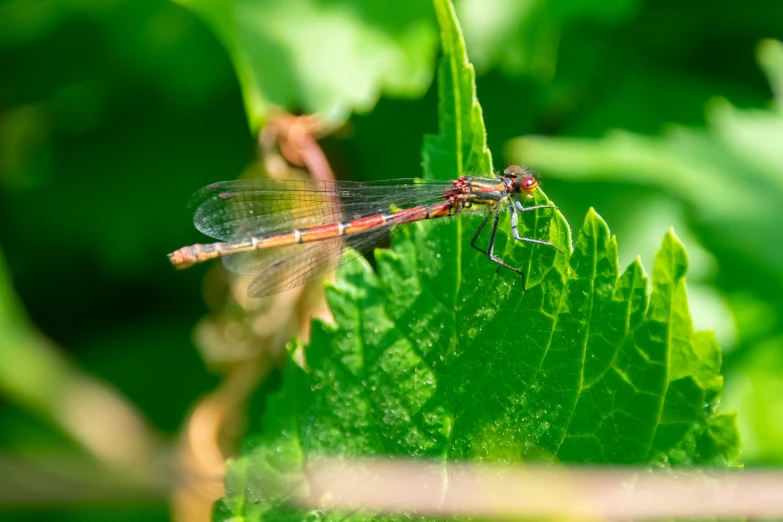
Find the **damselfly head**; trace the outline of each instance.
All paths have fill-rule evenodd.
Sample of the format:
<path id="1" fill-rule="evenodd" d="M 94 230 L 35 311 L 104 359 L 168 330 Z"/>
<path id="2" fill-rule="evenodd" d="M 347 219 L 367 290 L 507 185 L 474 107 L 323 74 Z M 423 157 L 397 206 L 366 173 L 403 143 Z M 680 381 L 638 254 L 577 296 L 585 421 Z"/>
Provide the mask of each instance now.
<path id="1" fill-rule="evenodd" d="M 538 187 L 538 182 L 534 173 L 518 165 L 511 165 L 504 170 L 504 177 L 511 179 L 513 182 L 513 187 L 515 191 L 526 195 L 532 195 Z"/>

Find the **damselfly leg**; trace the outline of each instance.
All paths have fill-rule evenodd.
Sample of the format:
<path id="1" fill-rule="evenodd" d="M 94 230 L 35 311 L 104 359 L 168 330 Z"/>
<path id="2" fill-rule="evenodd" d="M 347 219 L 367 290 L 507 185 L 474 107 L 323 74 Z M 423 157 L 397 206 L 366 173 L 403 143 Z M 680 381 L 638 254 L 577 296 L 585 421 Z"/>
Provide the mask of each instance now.
<path id="1" fill-rule="evenodd" d="M 522 212 L 541 209 L 557 209 L 558 207 L 551 205 L 541 205 L 529 207 L 523 207 L 521 203 L 517 200 L 513 200 L 510 206 L 512 235 L 515 240 L 547 246 L 553 248 L 562 254 L 564 250 L 562 250 L 550 242 L 545 241 L 532 238 L 522 237 L 518 231 L 518 216 L 517 212 Z"/>
<path id="2" fill-rule="evenodd" d="M 501 259 L 494 255 L 494 250 L 497 231 L 499 223 L 499 210 L 495 209 L 494 213 L 488 213 L 482 222 L 479 228 L 471 241 L 471 246 L 484 254 L 493 262 L 499 265 L 498 270 L 502 267 L 506 268 L 521 275 L 524 279 L 524 273 L 518 269 L 507 264 Z M 488 245 L 488 249 L 485 251 L 483 250 L 475 244 L 481 231 L 490 217 L 493 218 L 493 222 Z"/>
<path id="3" fill-rule="evenodd" d="M 525 273 L 521 270 L 507 264 L 501 259 L 494 255 L 494 251 L 498 226 L 499 227 L 500 207 L 496 205 L 492 212 L 488 212 L 478 227 L 470 243 L 472 247 L 488 257 L 490 260 L 498 265 L 497 272 L 502 268 L 506 268 L 520 275 L 523 282 L 523 291 L 526 291 L 526 286 Z M 518 233 L 518 212 L 522 212 L 543 209 L 557 209 L 557 207 L 552 205 L 540 205 L 528 207 L 524 207 L 518 200 L 514 199 L 509 201 L 509 205 L 512 234 L 515 240 L 552 247 L 559 252 L 564 252 L 550 242 L 541 240 L 523 237 Z M 480 235 L 491 217 L 493 222 L 487 250 L 484 250 L 476 244 Z"/>

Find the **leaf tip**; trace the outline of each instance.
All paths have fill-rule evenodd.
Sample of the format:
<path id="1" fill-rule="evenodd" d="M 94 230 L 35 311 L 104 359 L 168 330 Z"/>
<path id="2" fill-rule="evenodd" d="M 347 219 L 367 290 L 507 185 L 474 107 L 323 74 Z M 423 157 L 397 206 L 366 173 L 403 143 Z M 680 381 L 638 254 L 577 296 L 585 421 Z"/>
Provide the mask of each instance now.
<path id="1" fill-rule="evenodd" d="M 681 252 L 684 256 L 685 252 L 685 248 L 682 242 L 675 232 L 672 226 L 667 232 L 664 237 L 662 244 L 662 249 L 668 248 L 678 252 Z"/>
<path id="2" fill-rule="evenodd" d="M 587 213 L 584 224 L 585 226 L 589 225 L 593 226 L 597 225 L 599 226 L 608 228 L 608 227 L 604 219 L 597 212 L 594 207 L 590 207 Z"/>
<path id="3" fill-rule="evenodd" d="M 646 288 L 648 277 L 643 265 L 641 258 L 638 254 L 627 266 L 620 277 L 622 279 L 626 279 L 632 281 L 640 281 L 639 284 Z"/>
<path id="4" fill-rule="evenodd" d="M 440 28 L 441 34 L 441 44 L 445 55 L 451 55 L 470 65 L 468 61 L 461 28 L 459 24 L 455 10 L 451 0 L 433 0 L 433 3 Z M 450 37 L 451 34 L 455 34 L 457 39 Z"/>
<path id="5" fill-rule="evenodd" d="M 659 251 L 656 254 L 654 262 L 654 279 L 657 279 L 656 272 L 663 271 L 660 273 L 669 273 L 674 280 L 678 280 L 684 277 L 688 268 L 688 257 L 683 243 L 675 233 L 671 227 L 664 237 Z"/>
<path id="6" fill-rule="evenodd" d="M 603 218 L 597 213 L 593 207 L 590 207 L 583 223 L 582 230 L 579 235 L 578 243 L 584 235 L 599 238 L 603 245 L 610 247 L 616 246 L 616 242 L 614 241 L 614 237 L 610 235 L 609 227 Z"/>

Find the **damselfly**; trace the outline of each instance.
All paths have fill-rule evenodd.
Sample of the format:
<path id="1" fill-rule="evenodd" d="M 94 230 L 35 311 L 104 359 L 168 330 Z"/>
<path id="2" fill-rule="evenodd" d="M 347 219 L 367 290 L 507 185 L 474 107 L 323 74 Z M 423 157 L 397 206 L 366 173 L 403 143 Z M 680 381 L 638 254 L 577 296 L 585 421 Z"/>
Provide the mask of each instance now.
<path id="1" fill-rule="evenodd" d="M 215 183 L 203 188 L 193 196 L 194 224 L 202 233 L 223 241 L 183 247 L 167 256 L 178 269 L 221 256 L 226 267 L 233 272 L 259 274 L 249 285 L 248 296 L 263 297 L 296 287 L 333 270 L 376 244 L 395 227 L 422 220 L 452 216 L 466 212 L 486 212 L 469 244 L 493 262 L 522 276 L 524 289 L 524 273 L 494 255 L 500 211 L 509 210 L 513 239 L 559 249 L 548 241 L 520 236 L 518 229 L 518 217 L 521 212 L 557 208 L 550 205 L 524 206 L 520 200 L 530 200 L 538 187 L 537 179 L 531 172 L 519 166 L 509 166 L 500 177 L 480 177 L 464 176 L 452 181 L 441 181 L 406 179 L 374 182 L 295 180 L 240 180 Z M 476 244 L 482 231 L 492 219 L 490 238 L 486 250 Z"/>

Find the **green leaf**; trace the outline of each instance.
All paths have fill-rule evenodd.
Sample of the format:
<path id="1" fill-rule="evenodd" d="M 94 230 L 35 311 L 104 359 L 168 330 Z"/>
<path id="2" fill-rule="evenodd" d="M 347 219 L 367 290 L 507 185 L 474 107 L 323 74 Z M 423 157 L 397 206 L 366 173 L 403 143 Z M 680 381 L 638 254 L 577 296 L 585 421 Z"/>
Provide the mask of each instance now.
<path id="1" fill-rule="evenodd" d="M 250 127 L 256 133 L 274 110 L 281 108 L 288 110 L 300 109 L 307 113 L 319 113 L 332 125 L 341 123 L 354 111 L 369 111 L 382 93 L 401 96 L 421 96 L 430 84 L 436 43 L 429 5 L 417 0 L 398 1 L 392 9 L 384 2 L 305 0 L 176 0 L 200 15 L 219 37 L 232 59 L 242 90 Z"/>
<path id="2" fill-rule="evenodd" d="M 779 395 L 781 362 L 766 360 L 765 350 L 783 353 L 782 321 L 783 315 L 783 242 L 769 239 L 780 236 L 780 225 L 783 221 L 783 156 L 780 151 L 783 143 L 783 42 L 765 39 L 758 46 L 757 58 L 769 81 L 773 97 L 768 109 L 740 109 L 721 97 L 714 99 L 707 105 L 707 126 L 703 130 L 673 124 L 660 136 L 648 136 L 615 130 L 602 139 L 525 137 L 512 141 L 508 148 L 511 158 L 522 158 L 553 177 L 594 184 L 606 181 L 655 187 L 688 209 L 687 222 L 695 236 L 718 259 L 716 276 L 709 274 L 710 283 L 717 283 L 730 306 L 731 328 L 737 331 L 735 345 L 727 352 L 738 380 L 755 379 L 752 385 L 739 382 L 729 388 L 731 404 L 745 406 L 756 413 L 743 417 L 743 431 L 752 443 L 747 445 L 746 458 L 780 462 L 783 423 L 770 422 L 783 405 Z M 638 234 L 638 226 L 635 222 L 629 228 L 631 233 Z"/>
<path id="3" fill-rule="evenodd" d="M 439 122 L 439 134 L 434 136 L 426 136 L 423 151 L 424 177 L 430 179 L 455 179 L 464 173 L 479 174 L 489 174 L 492 169 L 491 155 L 487 147 L 486 134 L 481 108 L 476 97 L 475 70 L 469 61 L 460 26 L 457 21 L 453 6 L 449 0 L 434 0 L 435 8 L 441 31 L 443 54 L 438 66 Z"/>
<path id="4" fill-rule="evenodd" d="M 292 349 L 302 366 L 290 362 L 281 392 L 270 400 L 262 432 L 229 468 L 226 497 L 216 505 L 216 520 L 302 520 L 309 517 L 377 519 L 360 513 L 306 512 L 285 502 L 307 485 L 299 472 L 305 461 L 326 455 L 425 457 L 435 463 L 464 460 L 505 463 L 527 462 L 629 464 L 655 466 L 734 465 L 740 450 L 735 418 L 715 413 L 722 391 L 719 348 L 711 335 L 692 331 L 685 284 L 688 256 L 673 231 L 665 237 L 653 270 L 652 293 L 648 295 L 648 279 L 638 259 L 620 273 L 616 241 L 599 215 L 591 210 L 572 249 L 570 228 L 559 211 L 525 212 L 521 234 L 550 241 L 564 251 L 513 241 L 507 221 L 501 228 L 495 253 L 527 273 L 527 292 L 519 275 L 497 268 L 469 244 L 481 216 L 412 224 L 394 237 L 393 249 L 376 251 L 377 273 L 361 258 L 343 267 L 326 293 L 335 323 L 313 322 L 310 345 Z M 491 162 L 470 68 L 453 11 L 446 0 L 435 0 L 445 48 L 439 71 L 441 132 L 424 143 L 425 174 L 437 178 L 457 175 L 460 169 L 484 169 Z M 540 191 L 529 204 L 546 204 L 549 200 Z"/>
<path id="5" fill-rule="evenodd" d="M 551 259 L 525 294 L 512 274 L 496 274 L 486 259 L 472 254 L 467 244 L 471 233 L 462 234 L 459 264 L 463 274 L 458 292 L 453 289 L 455 274 L 451 265 L 432 262 L 458 227 L 457 223 L 418 223 L 399 234 L 392 250 L 377 252 L 378 274 L 361 259 L 345 267 L 327 294 L 336 324 L 313 323 L 312 341 L 306 350 L 306 371 L 291 363 L 282 393 L 271 401 L 261 439 L 231 467 L 221 513 L 246 516 L 248 520 L 273 519 L 285 513 L 300 520 L 304 515 L 283 504 L 292 489 L 280 489 L 281 474 L 289 488 L 303 487 L 301 480 L 288 478 L 305 459 L 323 455 L 428 457 L 442 462 L 454 460 L 512 463 L 538 461 L 665 466 L 736 466 L 739 444 L 735 417 L 715 414 L 722 390 L 720 351 L 712 335 L 692 330 L 685 289 L 687 260 L 681 243 L 672 232 L 666 236 L 656 260 L 650 297 L 647 293 L 647 277 L 637 260 L 620 275 L 615 241 L 598 215 L 590 211 L 569 260 Z M 533 250 L 532 263 L 545 263 L 544 249 L 507 245 L 505 259 L 520 262 Z M 552 227 L 549 237 L 566 247 L 567 234 L 558 235 Z"/>

